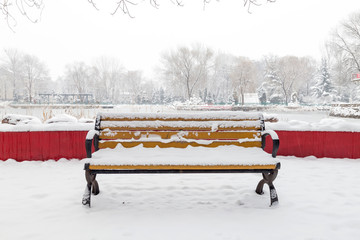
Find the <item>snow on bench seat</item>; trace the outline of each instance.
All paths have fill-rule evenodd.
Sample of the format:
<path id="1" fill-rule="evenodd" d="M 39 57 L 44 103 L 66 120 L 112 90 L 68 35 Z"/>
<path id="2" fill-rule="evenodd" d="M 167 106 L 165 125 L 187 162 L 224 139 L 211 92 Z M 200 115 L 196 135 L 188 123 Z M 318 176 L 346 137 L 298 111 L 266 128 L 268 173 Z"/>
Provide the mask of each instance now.
<path id="1" fill-rule="evenodd" d="M 145 148 L 141 146 L 130 148 L 126 148 L 119 146 L 114 149 L 103 149 L 93 154 L 92 158 L 87 160 L 90 165 L 90 169 L 169 169 L 173 168 L 182 169 L 187 169 L 191 168 L 200 169 L 218 169 L 222 168 L 233 169 L 248 169 L 257 167 L 263 169 L 276 169 L 279 162 L 267 153 L 256 148 L 243 148 L 235 146 L 220 146 L 216 148 L 198 147 L 192 147 L 190 146 L 185 149 L 177 148 Z"/>

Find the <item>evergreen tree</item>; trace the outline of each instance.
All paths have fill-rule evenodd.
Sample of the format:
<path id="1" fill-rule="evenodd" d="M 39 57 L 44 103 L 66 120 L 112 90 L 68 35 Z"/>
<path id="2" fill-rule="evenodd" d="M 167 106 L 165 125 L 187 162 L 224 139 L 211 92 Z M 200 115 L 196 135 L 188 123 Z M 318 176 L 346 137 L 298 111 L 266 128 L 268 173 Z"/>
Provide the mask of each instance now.
<path id="1" fill-rule="evenodd" d="M 337 100 L 337 95 L 336 97 L 337 92 L 334 87 L 331 81 L 331 78 L 329 66 L 327 60 L 323 58 L 321 62 L 321 64 L 318 75 L 318 80 L 315 85 L 315 86 L 312 87 L 313 92 L 313 96 L 319 99 L 321 102 L 326 103 L 333 102 L 331 101 Z"/>
<path id="2" fill-rule="evenodd" d="M 279 69 L 279 60 L 277 57 L 273 56 L 269 56 L 265 61 L 264 81 L 261 85 L 257 90 L 259 99 L 260 98 L 262 98 L 262 101 L 267 101 L 273 104 L 280 104 L 286 101 L 285 100 L 284 92 L 282 89 L 282 80 L 280 76 Z M 265 97 L 264 95 L 265 92 Z"/>

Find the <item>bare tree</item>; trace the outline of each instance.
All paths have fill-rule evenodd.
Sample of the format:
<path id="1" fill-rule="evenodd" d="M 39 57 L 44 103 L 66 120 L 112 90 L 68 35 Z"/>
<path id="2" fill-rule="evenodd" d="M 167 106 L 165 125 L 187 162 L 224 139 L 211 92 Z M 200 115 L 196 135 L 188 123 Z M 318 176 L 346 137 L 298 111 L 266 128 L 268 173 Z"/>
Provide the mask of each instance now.
<path id="1" fill-rule="evenodd" d="M 125 79 L 128 91 L 130 94 L 131 99 L 131 103 L 141 103 L 142 89 L 142 80 L 143 82 L 142 72 L 140 71 L 128 71 L 126 75 L 125 74 Z"/>
<path id="2" fill-rule="evenodd" d="M 4 69 L 5 68 L 0 67 L 0 99 L 7 100 L 9 96 L 8 89 L 8 81 L 9 83 L 7 76 L 6 77 L 7 73 Z"/>
<path id="3" fill-rule="evenodd" d="M 351 74 L 360 72 L 360 13 L 359 11 L 352 14 L 335 29 L 331 35 L 331 39 L 328 43 L 331 54 L 331 61 L 330 61 L 333 79 L 337 89 L 341 94 L 342 101 L 358 100 L 360 95 L 360 88 L 351 82 Z"/>
<path id="4" fill-rule="evenodd" d="M 298 95 L 300 90 L 306 83 L 308 78 L 312 77 L 314 74 L 314 67 L 310 65 L 308 58 L 301 58 L 294 56 L 276 57 L 278 56 L 269 56 L 265 58 L 265 81 L 262 85 L 262 88 L 265 88 L 267 95 L 271 102 L 275 103 L 279 103 L 282 101 L 287 105 L 291 100 L 291 95 Z"/>
<path id="5" fill-rule="evenodd" d="M 221 53 L 216 55 L 214 61 L 214 65 L 212 69 L 212 73 L 207 85 L 208 90 L 215 93 L 215 97 L 219 102 L 224 103 L 231 103 L 232 98 L 231 98 L 233 91 L 232 81 L 231 77 L 234 66 L 233 67 L 236 57 L 230 54 Z M 206 99 L 206 95 L 204 92 L 204 102 Z"/>
<path id="6" fill-rule="evenodd" d="M 88 93 L 90 89 L 93 89 L 93 84 L 91 81 L 91 68 L 83 62 L 76 62 L 74 63 L 66 66 L 65 80 L 66 84 L 67 92 L 73 93 L 75 92 L 80 94 L 87 93 Z"/>
<path id="7" fill-rule="evenodd" d="M 176 87 L 176 91 L 182 90 L 185 98 L 190 99 L 193 95 L 198 86 L 202 81 L 206 81 L 211 61 L 213 54 L 212 50 L 206 47 L 197 44 L 192 46 L 192 48 L 184 47 L 180 47 L 174 51 L 170 51 L 169 53 L 163 54 L 161 60 L 163 73 L 166 80 L 170 82 L 173 87 Z"/>
<path id="8" fill-rule="evenodd" d="M 5 59 L 3 65 L 2 63 L 2 68 L 3 68 L 7 78 L 12 82 L 12 91 L 13 99 L 16 99 L 18 94 L 19 88 L 21 84 L 20 82 L 21 80 L 21 72 L 23 56 L 17 49 L 13 49 L 11 48 L 9 49 L 5 49 L 4 51 L 5 55 Z"/>
<path id="9" fill-rule="evenodd" d="M 255 92 L 255 75 L 256 77 L 254 62 L 253 62 L 249 59 L 245 57 L 237 57 L 235 60 L 231 75 L 233 87 L 238 90 L 240 97 L 240 103 L 243 105 L 245 101 L 245 92 L 247 91 L 251 91 Z"/>
<path id="10" fill-rule="evenodd" d="M 303 59 L 293 56 L 285 56 L 280 59 L 279 64 L 279 80 L 285 99 L 285 103 L 287 104 L 290 102 L 291 98 L 290 98 L 292 94 L 298 92 L 299 87 L 304 83 L 304 77 L 303 79 L 304 73 L 304 67 L 305 67 Z"/>
<path id="11" fill-rule="evenodd" d="M 36 92 L 35 91 L 40 88 L 44 81 L 48 81 L 49 77 L 48 72 L 45 66 L 37 57 L 32 55 L 26 54 L 23 59 L 23 73 L 22 75 L 29 102 L 31 103 L 33 102 L 33 98 Z"/>
<path id="12" fill-rule="evenodd" d="M 118 100 L 117 98 L 121 88 L 122 90 L 124 87 L 123 75 L 124 69 L 121 65 L 115 58 L 105 57 L 104 56 L 96 59 L 95 64 L 93 68 L 94 69 L 92 77 L 94 78 L 95 82 L 95 87 L 99 90 L 95 91 L 95 96 L 96 94 L 98 100 L 103 101 L 107 101 L 114 102 Z"/>
<path id="13" fill-rule="evenodd" d="M 345 21 L 341 23 L 337 29 L 333 32 L 332 37 L 330 44 L 335 50 L 341 52 L 345 64 L 353 71 L 360 72 L 360 16 L 360 12 L 358 12 L 353 14 Z"/>

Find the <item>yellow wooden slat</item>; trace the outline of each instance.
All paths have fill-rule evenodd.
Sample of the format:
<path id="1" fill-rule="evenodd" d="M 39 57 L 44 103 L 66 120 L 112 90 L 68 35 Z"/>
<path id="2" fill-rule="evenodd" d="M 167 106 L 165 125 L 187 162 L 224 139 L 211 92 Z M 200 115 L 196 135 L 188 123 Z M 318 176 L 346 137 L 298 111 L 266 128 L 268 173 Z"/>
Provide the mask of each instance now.
<path id="1" fill-rule="evenodd" d="M 141 131 L 143 132 L 133 131 L 132 132 L 126 131 L 112 131 L 108 132 L 103 130 L 100 134 L 100 139 L 128 139 L 128 140 L 132 139 L 139 140 L 140 138 L 145 139 L 156 136 L 162 139 L 167 139 L 180 137 L 186 139 L 195 139 L 199 140 L 203 139 L 220 140 L 245 139 L 245 138 L 249 139 L 260 138 L 262 134 L 258 131 L 249 131 L 213 132 L 206 131 L 204 132 L 195 132 L 197 131 L 189 132 L 179 132 L 151 131 L 147 132 Z"/>
<path id="2" fill-rule="evenodd" d="M 174 141 L 166 143 L 167 142 L 145 141 L 144 142 L 138 141 L 121 142 L 115 141 L 107 141 L 103 142 L 99 142 L 99 147 L 100 149 L 109 148 L 114 148 L 119 144 L 126 148 L 129 148 L 138 146 L 142 144 L 144 148 L 153 148 L 157 147 L 164 148 L 171 148 L 169 147 L 178 148 L 186 148 L 187 146 L 198 147 L 202 146 L 203 147 L 209 147 L 213 148 L 214 147 L 232 145 L 244 147 L 261 147 L 261 142 L 259 141 L 251 141 L 241 142 L 241 143 L 237 141 L 214 141 L 209 144 L 204 144 L 196 142 L 178 142 Z"/>
<path id="3" fill-rule="evenodd" d="M 100 130 L 108 129 L 111 131 L 212 131 L 212 127 L 207 126 L 199 127 L 180 127 L 182 128 L 169 126 L 149 127 L 144 127 L 138 126 L 140 127 L 130 126 L 121 126 L 107 127 L 109 126 L 103 127 L 101 125 Z M 261 130 L 260 126 L 229 126 L 225 127 L 219 126 L 216 131 L 259 131 Z"/>
<path id="4" fill-rule="evenodd" d="M 250 170 L 265 169 L 267 170 L 276 169 L 276 164 L 271 165 L 90 165 L 89 168 L 91 170 Z"/>

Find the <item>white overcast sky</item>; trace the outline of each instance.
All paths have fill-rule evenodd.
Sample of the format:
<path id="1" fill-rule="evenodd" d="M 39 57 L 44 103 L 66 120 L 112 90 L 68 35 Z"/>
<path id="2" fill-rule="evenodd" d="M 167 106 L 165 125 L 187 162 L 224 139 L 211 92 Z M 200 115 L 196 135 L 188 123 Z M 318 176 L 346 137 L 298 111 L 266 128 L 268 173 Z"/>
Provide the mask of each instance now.
<path id="1" fill-rule="evenodd" d="M 95 10 L 86 0 L 44 0 L 45 5 L 40 22 L 33 24 L 17 16 L 18 23 L 13 32 L 8 28 L 4 20 L 0 18 L 0 48 L 16 48 L 20 50 L 37 56 L 47 65 L 54 80 L 63 73 L 65 65 L 77 61 L 83 61 L 90 64 L 98 57 L 103 56 L 116 57 L 128 70 L 143 70 L 145 75 L 151 76 L 153 68 L 157 66 L 162 52 L 184 45 L 188 46 L 194 43 L 201 43 L 212 48 L 217 51 L 259 59 L 266 54 L 307 56 L 320 57 L 322 45 L 328 36 L 330 31 L 341 21 L 347 18 L 350 13 L 360 10 L 360 0 L 278 0 L 274 3 L 266 3 L 259 7 L 253 7 L 250 15 L 243 6 L 243 0 L 214 0 L 203 9 L 203 0 L 183 0 L 185 7 L 177 7 L 168 0 L 158 0 L 161 8 L 155 9 L 145 0 L 137 6 L 131 7 L 131 12 L 136 18 L 130 18 L 119 11 L 114 17 L 110 14 L 115 8 L 116 0 L 94 0 L 100 11 Z"/>

